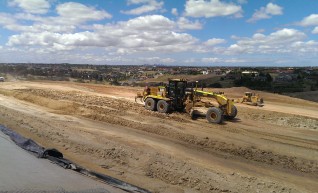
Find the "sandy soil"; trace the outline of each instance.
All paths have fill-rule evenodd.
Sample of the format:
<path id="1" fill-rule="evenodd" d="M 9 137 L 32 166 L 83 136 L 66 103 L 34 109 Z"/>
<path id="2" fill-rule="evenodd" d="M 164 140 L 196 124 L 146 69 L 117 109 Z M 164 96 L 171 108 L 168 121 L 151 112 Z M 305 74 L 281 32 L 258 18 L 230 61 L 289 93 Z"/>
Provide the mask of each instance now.
<path id="1" fill-rule="evenodd" d="M 318 103 L 275 94 L 259 92 L 265 100 L 265 107 L 257 107 L 238 104 L 238 117 L 232 121 L 226 121 L 221 125 L 210 124 L 204 119 L 191 120 L 187 114 L 178 113 L 168 114 L 161 114 L 145 110 L 142 105 L 134 103 L 135 92 L 143 88 L 121 87 L 63 82 L 6 82 L 0 84 L 0 123 L 24 135 L 33 139 L 45 147 L 53 147 L 59 149 L 70 159 L 87 168 L 101 172 L 142 187 L 154 192 L 183 192 L 187 193 L 198 192 L 316 192 L 318 188 Z M 249 89 L 243 88 L 222 89 L 231 98 L 237 98 Z"/>

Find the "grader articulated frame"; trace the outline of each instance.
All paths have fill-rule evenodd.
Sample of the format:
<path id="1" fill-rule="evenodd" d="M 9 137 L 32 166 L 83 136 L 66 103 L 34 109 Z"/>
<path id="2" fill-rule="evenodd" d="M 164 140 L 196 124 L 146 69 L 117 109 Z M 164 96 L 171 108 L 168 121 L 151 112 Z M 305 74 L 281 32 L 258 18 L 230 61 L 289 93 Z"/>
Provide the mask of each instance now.
<path id="1" fill-rule="evenodd" d="M 221 123 L 223 120 L 223 118 L 233 119 L 237 114 L 237 110 L 235 106 L 233 101 L 227 98 L 223 93 L 207 92 L 199 90 L 196 88 L 187 88 L 188 84 L 187 80 L 183 79 L 170 79 L 167 86 L 151 87 L 146 87 L 142 93 L 137 93 L 135 100 L 139 99 L 145 103 L 145 109 L 153 111 L 157 111 L 161 113 L 168 113 L 174 111 L 184 111 L 190 114 L 193 119 L 198 109 L 203 107 L 207 108 L 206 115 L 206 119 L 211 123 Z M 214 99 L 213 101 L 209 100 L 204 101 L 203 98 L 207 98 Z"/>
<path id="2" fill-rule="evenodd" d="M 258 106 L 260 107 L 264 106 L 264 102 L 263 98 L 262 98 L 257 94 L 250 92 L 246 92 L 244 93 L 245 95 L 241 98 L 237 99 L 236 102 L 245 104 L 254 106 Z"/>

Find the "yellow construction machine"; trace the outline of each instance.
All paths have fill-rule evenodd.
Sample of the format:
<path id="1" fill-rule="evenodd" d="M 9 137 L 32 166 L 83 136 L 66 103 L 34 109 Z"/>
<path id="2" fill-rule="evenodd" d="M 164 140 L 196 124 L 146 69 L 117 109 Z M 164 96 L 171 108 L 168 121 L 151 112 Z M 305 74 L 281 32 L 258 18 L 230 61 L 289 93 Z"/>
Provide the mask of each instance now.
<path id="1" fill-rule="evenodd" d="M 145 109 L 153 111 L 157 111 L 160 113 L 168 113 L 174 111 L 184 111 L 190 114 L 191 118 L 195 117 L 195 116 L 203 107 L 207 110 L 205 114 L 207 120 L 211 123 L 221 123 L 223 120 L 223 118 L 234 119 L 237 114 L 237 109 L 234 105 L 233 100 L 227 99 L 224 93 L 206 92 L 202 90 L 198 90 L 197 88 L 188 88 L 188 81 L 184 79 L 170 79 L 168 85 L 164 86 L 152 87 L 146 87 L 142 93 L 139 92 L 135 98 L 135 100 L 139 99 L 145 103 Z M 209 100 L 204 101 L 204 97 L 205 98 L 215 99 L 213 101 Z"/>
<path id="2" fill-rule="evenodd" d="M 246 104 L 248 105 L 259 106 L 261 107 L 264 106 L 264 102 L 263 98 L 262 98 L 257 94 L 250 92 L 245 92 L 245 96 L 243 96 L 243 97 L 236 100 L 236 102 Z"/>

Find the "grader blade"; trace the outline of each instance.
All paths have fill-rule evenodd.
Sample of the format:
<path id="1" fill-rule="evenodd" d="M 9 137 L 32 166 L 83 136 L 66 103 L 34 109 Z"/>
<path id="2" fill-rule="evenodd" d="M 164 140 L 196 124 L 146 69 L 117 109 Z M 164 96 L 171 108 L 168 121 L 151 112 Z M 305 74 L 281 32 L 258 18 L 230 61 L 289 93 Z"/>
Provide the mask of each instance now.
<path id="1" fill-rule="evenodd" d="M 136 97 L 135 95 L 135 102 L 139 104 L 143 104 L 143 95 L 139 92 L 138 92 Z"/>

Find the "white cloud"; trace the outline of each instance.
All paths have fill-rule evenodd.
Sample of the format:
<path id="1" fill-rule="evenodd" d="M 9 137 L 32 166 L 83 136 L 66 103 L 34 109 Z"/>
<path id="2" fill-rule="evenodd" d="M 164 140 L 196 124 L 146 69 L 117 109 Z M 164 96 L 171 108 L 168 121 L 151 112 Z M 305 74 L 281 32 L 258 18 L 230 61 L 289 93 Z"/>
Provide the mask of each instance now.
<path id="1" fill-rule="evenodd" d="M 139 7 L 127 11 L 123 11 L 122 9 L 121 13 L 133 15 L 141 15 L 141 14 L 150 12 L 155 11 L 162 10 L 162 8 L 164 4 L 164 2 L 162 1 L 159 2 L 155 0 L 128 0 L 128 5 L 135 4 L 144 4 Z"/>
<path id="2" fill-rule="evenodd" d="M 161 15 L 149 15 L 147 16 L 143 16 L 128 20 L 127 22 L 119 22 L 119 24 L 126 28 L 131 28 L 129 27 L 139 30 L 170 30 L 174 28 L 174 22 L 167 18 Z"/>
<path id="3" fill-rule="evenodd" d="M 248 60 L 237 58 L 223 58 L 212 57 L 208 58 L 203 58 L 202 57 L 201 62 L 206 63 L 229 63 L 234 64 L 241 63 L 249 61 Z"/>
<path id="4" fill-rule="evenodd" d="M 318 26 L 318 14 L 312 14 L 308 16 L 303 19 L 299 24 L 302 26 Z"/>
<path id="5" fill-rule="evenodd" d="M 203 43 L 207 46 L 214 46 L 220 44 L 226 43 L 226 40 L 224 39 L 223 39 L 214 38 L 210 39 Z"/>
<path id="6" fill-rule="evenodd" d="M 318 34 L 318 27 L 315 27 L 313 31 L 311 32 L 314 34 Z"/>
<path id="7" fill-rule="evenodd" d="M 295 42 L 291 45 L 291 49 L 292 49 L 298 52 L 303 53 L 307 53 L 311 52 L 313 53 L 317 53 L 318 49 L 318 42 L 312 40 L 305 42 L 299 41 Z"/>
<path id="8" fill-rule="evenodd" d="M 202 57 L 201 62 L 206 63 L 216 63 L 222 61 L 218 58 L 215 57 L 211 58 L 203 58 Z"/>
<path id="9" fill-rule="evenodd" d="M 11 17 L 21 21 L 30 21 L 35 22 L 33 21 L 39 22 L 41 22 L 47 19 L 44 18 L 48 18 L 50 17 L 39 16 L 41 15 L 36 15 L 28 13 L 17 13 L 15 14 L 11 14 Z"/>
<path id="10" fill-rule="evenodd" d="M 123 22 L 118 22 L 117 24 L 99 25 L 94 25 L 92 33 L 88 31 L 73 33 L 68 33 L 40 32 L 26 32 L 16 35 L 11 36 L 7 44 L 9 46 L 42 46 L 48 50 L 68 50 L 87 47 L 103 47 L 120 54 L 128 54 L 138 52 L 180 52 L 190 50 L 197 44 L 198 40 L 187 33 L 178 33 L 174 31 L 176 23 L 161 15 L 152 15 L 148 16 L 139 17 Z"/>
<path id="11" fill-rule="evenodd" d="M 75 30 L 76 27 L 74 25 L 70 25 L 66 26 L 67 25 L 61 25 L 51 24 L 43 22 L 36 22 L 30 25 L 23 25 L 19 23 L 18 23 L 20 18 L 22 18 L 27 19 L 25 18 L 31 15 L 27 14 L 22 14 L 14 15 L 10 14 L 0 13 L 0 26 L 3 26 L 3 28 L 13 31 L 33 32 L 41 32 L 45 31 L 58 32 L 67 32 Z M 34 17 L 37 18 L 44 21 L 43 18 Z"/>
<path id="12" fill-rule="evenodd" d="M 259 33 L 254 34 L 251 38 L 236 38 L 238 39 L 236 43 L 229 46 L 225 52 L 228 54 L 243 53 L 248 54 L 257 53 L 261 53 L 265 54 L 270 53 L 289 53 L 295 51 L 297 51 L 290 47 L 296 42 L 302 42 L 307 37 L 306 34 L 300 31 L 293 29 L 284 28 L 284 29 L 279 30 L 268 35 L 266 35 Z"/>
<path id="13" fill-rule="evenodd" d="M 312 14 L 306 17 L 300 22 L 297 23 L 298 25 L 306 27 L 311 26 L 316 26 L 312 31 L 313 34 L 318 34 L 318 14 Z"/>
<path id="14" fill-rule="evenodd" d="M 3 13 L 0 12 L 0 25 L 7 26 L 7 25 L 11 25 L 16 23 L 16 19 L 13 18 L 11 14 Z"/>
<path id="15" fill-rule="evenodd" d="M 144 63 L 153 63 L 160 64 L 164 63 L 162 64 L 167 64 L 175 62 L 177 60 L 170 58 L 154 57 L 139 57 L 137 60 Z"/>
<path id="16" fill-rule="evenodd" d="M 37 24 L 32 25 L 28 26 L 21 25 L 15 24 L 13 25 L 7 25 L 6 28 L 13 31 L 33 32 L 41 32 L 45 31 L 56 32 L 68 32 L 73 31 L 77 28 L 74 26 L 67 26 L 55 25 Z"/>
<path id="17" fill-rule="evenodd" d="M 19 7 L 20 8 L 24 11 L 28 13 L 39 14 L 43 14 L 47 13 L 50 7 L 50 5 L 48 1 L 46 0 L 11 0 L 8 2 L 9 6 L 15 7 Z"/>
<path id="18" fill-rule="evenodd" d="M 275 4 L 271 3 L 267 4 L 267 5 L 265 9 L 265 11 L 267 14 L 274 15 L 282 15 L 283 13 L 283 8 Z"/>
<path id="19" fill-rule="evenodd" d="M 203 17 L 208 18 L 222 16 L 228 16 L 233 15 L 236 17 L 241 17 L 242 11 L 242 10 L 241 6 L 230 3 L 222 2 L 219 0 L 189 0 L 186 2 L 185 9 L 185 14 L 186 16 L 195 17 Z"/>
<path id="20" fill-rule="evenodd" d="M 262 7 L 258 10 L 256 10 L 252 17 L 253 18 L 248 19 L 247 22 L 254 22 L 263 19 L 268 19 L 275 15 L 282 15 L 283 13 L 283 8 L 277 5 L 272 3 L 269 3 L 265 6 L 267 7 Z"/>
<path id="21" fill-rule="evenodd" d="M 178 16 L 178 10 L 176 8 L 172 8 L 171 13 L 176 16 Z"/>
<path id="22" fill-rule="evenodd" d="M 34 32 L 41 32 L 45 31 L 54 32 L 62 32 L 69 33 L 74 31 L 78 28 L 83 27 L 82 25 L 89 21 L 95 21 L 113 17 L 109 13 L 103 10 L 98 10 L 93 7 L 89 7 L 79 3 L 69 2 L 57 5 L 56 9 L 58 16 L 49 16 L 47 17 L 26 13 L 10 14 L 0 13 L 0 24 L 5 28 L 13 31 Z M 28 25 L 24 24 L 26 23 L 31 23 Z M 22 22 L 27 21 L 29 22 Z"/>
<path id="23" fill-rule="evenodd" d="M 224 59 L 223 62 L 227 63 L 231 63 L 235 64 L 240 63 L 245 63 L 249 61 L 245 59 L 235 58 L 230 58 L 228 59 Z"/>
<path id="24" fill-rule="evenodd" d="M 59 4 L 56 9 L 57 13 L 63 18 L 58 18 L 62 20 L 62 21 L 65 20 L 70 23 L 80 23 L 93 20 L 101 20 L 106 18 L 110 18 L 113 16 L 107 12 L 103 10 L 96 10 L 95 8 L 84 5 L 79 3 L 73 2 L 69 2 L 67 3 Z"/>
<path id="25" fill-rule="evenodd" d="M 145 4 L 149 3 L 149 5 L 151 1 L 154 1 L 152 0 L 128 0 L 127 3 L 128 5 L 137 4 Z"/>
<path id="26" fill-rule="evenodd" d="M 195 22 L 191 22 L 191 21 L 184 17 L 180 17 L 177 22 L 177 24 L 179 28 L 180 29 L 185 30 L 183 29 L 194 30 L 199 30 L 203 28 L 201 27 L 203 27 L 201 23 L 197 20 Z"/>
<path id="27" fill-rule="evenodd" d="M 190 64 L 192 63 L 193 64 L 199 62 L 194 58 L 188 58 L 190 59 L 186 59 L 182 62 Z"/>
<path id="28" fill-rule="evenodd" d="M 233 2 L 244 3 L 243 1 L 201 0 L 194 1 L 204 6 L 202 8 L 196 4 L 193 8 L 201 11 L 198 15 L 196 11 L 182 13 L 175 8 L 170 10 L 176 17 L 170 19 L 162 15 L 146 15 L 119 22 L 111 21 L 105 24 L 106 20 L 112 17 L 108 12 L 95 6 L 87 6 L 83 4 L 72 2 L 56 4 L 56 8 L 51 10 L 54 14 L 46 15 L 36 14 L 25 10 L 18 13 L 0 13 L 0 26 L 17 34 L 8 37 L 8 42 L 0 48 L 0 53 L 8 61 L 13 60 L 23 62 L 27 61 L 38 62 L 102 63 L 123 64 L 141 64 L 146 63 L 185 64 L 216 63 L 220 64 L 250 62 L 254 59 L 256 63 L 261 61 L 256 61 L 257 57 L 270 58 L 278 56 L 269 62 L 273 63 L 282 57 L 295 56 L 302 54 L 313 57 L 318 51 L 318 42 L 309 40 L 304 32 L 294 29 L 281 29 L 269 34 L 264 33 L 264 29 L 259 31 L 250 37 L 234 37 L 230 40 L 231 44 L 227 45 L 225 39 L 215 38 L 202 42 L 191 34 L 184 32 L 188 30 L 203 29 L 203 18 L 197 19 L 193 17 L 239 16 L 242 12 L 241 6 L 225 2 Z M 318 35 L 318 15 L 312 14 L 301 21 L 297 25 L 317 27 L 311 32 Z M 151 0 L 128 0 L 128 4 L 138 8 L 150 4 Z M 271 16 L 279 13 L 278 9 L 270 8 L 266 12 Z M 155 11 L 163 10 L 163 6 L 159 6 Z M 211 10 L 205 8 L 216 4 Z M 222 6 L 227 9 L 216 11 Z M 190 17 L 186 17 L 189 13 L 194 14 Z M 238 53 L 237 58 L 231 58 Z M 238 11 L 231 11 L 236 7 Z M 145 10 L 138 13 L 147 13 Z M 193 1 L 189 0 L 186 5 Z M 7 37 L 0 37 L 6 40 Z M 160 0 L 155 0 L 158 4 Z M 15 54 L 20 56 L 15 58 Z M 294 60 L 288 58 L 288 61 Z M 10 4 L 17 7 L 18 5 Z M 271 57 L 267 57 L 269 53 Z"/>
<path id="29" fill-rule="evenodd" d="M 231 45 L 230 45 L 227 51 L 228 54 L 239 54 L 248 53 L 252 53 L 247 50 L 250 48 L 250 47 L 238 45 L 239 44 L 233 44 Z"/>

